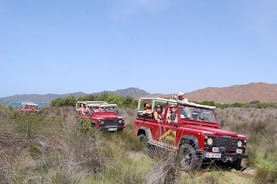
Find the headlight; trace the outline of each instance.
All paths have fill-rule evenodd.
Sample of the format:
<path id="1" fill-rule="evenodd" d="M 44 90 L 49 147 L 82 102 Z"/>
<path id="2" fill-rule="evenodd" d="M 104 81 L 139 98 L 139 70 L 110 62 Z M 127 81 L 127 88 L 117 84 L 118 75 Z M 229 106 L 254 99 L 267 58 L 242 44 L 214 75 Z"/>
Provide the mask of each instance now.
<path id="1" fill-rule="evenodd" d="M 208 138 L 207 140 L 207 144 L 210 146 L 213 145 L 213 139 L 212 138 Z"/>
<path id="2" fill-rule="evenodd" d="M 106 124 L 105 123 L 104 120 L 101 120 L 100 123 L 102 125 Z"/>
<path id="3" fill-rule="evenodd" d="M 237 144 L 238 147 L 241 148 L 243 144 L 243 143 L 240 139 Z"/>
<path id="4" fill-rule="evenodd" d="M 124 123 L 125 122 L 121 119 L 117 122 L 120 124 Z"/>

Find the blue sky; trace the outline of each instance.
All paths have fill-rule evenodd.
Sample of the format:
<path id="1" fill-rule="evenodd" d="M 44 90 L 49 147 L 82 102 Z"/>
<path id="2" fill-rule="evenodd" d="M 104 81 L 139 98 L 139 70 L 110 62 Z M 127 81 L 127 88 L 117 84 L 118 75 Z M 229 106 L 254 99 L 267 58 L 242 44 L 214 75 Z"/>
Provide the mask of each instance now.
<path id="1" fill-rule="evenodd" d="M 165 93 L 172 93 L 180 91 L 186 92 L 209 86 L 219 87 L 252 82 L 260 82 L 277 83 L 277 0 L 232 0 L 228 1 L 216 0 L 91 0 L 74 1 L 70 0 L 0 0 L 0 82 L 1 86 L 0 97 L 16 94 L 37 93 L 41 94 L 50 93 L 64 93 L 80 91 L 87 92 L 95 92 L 105 90 L 114 90 L 129 87 L 138 87 L 150 92 Z"/>

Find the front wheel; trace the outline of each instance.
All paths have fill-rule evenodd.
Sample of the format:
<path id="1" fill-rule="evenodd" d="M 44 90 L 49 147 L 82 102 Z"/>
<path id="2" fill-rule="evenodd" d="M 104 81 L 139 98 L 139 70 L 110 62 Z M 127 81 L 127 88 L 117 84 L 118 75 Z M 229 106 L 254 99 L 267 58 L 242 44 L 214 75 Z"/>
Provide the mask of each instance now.
<path id="1" fill-rule="evenodd" d="M 196 150 L 193 146 L 187 143 L 183 143 L 180 147 L 179 149 L 178 160 L 180 169 L 184 171 L 188 171 L 197 170 L 201 167 L 201 163 L 202 159 L 198 154 L 197 156 Z"/>
<path id="2" fill-rule="evenodd" d="M 136 137 L 138 137 L 138 139 L 141 143 L 146 144 L 147 140 L 146 136 L 144 135 L 146 134 L 140 134 Z"/>
<path id="3" fill-rule="evenodd" d="M 241 159 L 239 159 L 237 160 L 231 164 L 231 167 L 234 169 L 239 171 L 240 170 L 244 167 L 241 166 Z"/>

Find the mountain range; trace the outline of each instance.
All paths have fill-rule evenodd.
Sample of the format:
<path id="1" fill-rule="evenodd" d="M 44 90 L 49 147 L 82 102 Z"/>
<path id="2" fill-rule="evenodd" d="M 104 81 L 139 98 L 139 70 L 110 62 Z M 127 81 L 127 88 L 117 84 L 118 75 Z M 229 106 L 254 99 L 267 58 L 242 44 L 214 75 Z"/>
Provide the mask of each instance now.
<path id="1" fill-rule="evenodd" d="M 53 100 L 59 98 L 70 96 L 81 97 L 89 94 L 82 92 L 75 92 L 77 93 L 59 94 L 46 94 L 42 95 L 38 94 L 26 94 L 9 96 L 9 97 L 0 98 L 0 104 L 11 104 L 16 102 L 20 103 L 24 101 L 32 102 L 37 103 L 49 103 Z M 96 93 L 94 94 L 99 94 L 105 92 L 109 92 L 114 93 L 120 96 L 130 96 L 136 98 L 149 95 L 149 93 L 148 93 L 143 90 L 136 88 L 125 88 L 127 89 L 122 89 L 114 91 L 105 91 Z"/>
<path id="2" fill-rule="evenodd" d="M 196 101 L 213 101 L 219 103 L 252 102 L 250 101 L 273 102 L 277 102 L 277 84 L 271 84 L 265 83 L 259 82 L 261 83 L 252 83 L 241 85 L 235 85 L 227 87 L 210 87 L 189 92 L 185 92 L 185 97 L 191 100 Z M 74 96 L 78 97 L 87 95 L 87 93 L 77 92 L 78 93 L 60 94 L 47 94 L 43 95 L 35 94 L 31 94 L 17 95 L 1 98 L 0 99 L 0 104 L 7 104 L 17 102 L 27 101 L 31 101 L 37 103 L 48 103 L 57 98 L 69 96 Z M 147 96 L 171 97 L 173 94 L 151 94 L 141 89 L 135 88 L 129 88 L 113 91 L 104 91 L 107 92 L 112 92 L 118 95 L 123 96 L 130 96 L 136 98 Z M 96 94 L 103 93 L 101 92 L 95 93 Z"/>

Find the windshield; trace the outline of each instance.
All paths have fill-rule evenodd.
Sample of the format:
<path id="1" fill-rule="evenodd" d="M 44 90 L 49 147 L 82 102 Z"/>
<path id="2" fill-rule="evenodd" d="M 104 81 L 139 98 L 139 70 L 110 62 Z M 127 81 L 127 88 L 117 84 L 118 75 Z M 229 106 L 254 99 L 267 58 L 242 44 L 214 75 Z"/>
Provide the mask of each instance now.
<path id="1" fill-rule="evenodd" d="M 118 112 L 118 108 L 115 106 L 108 106 L 103 108 L 104 110 L 104 112 L 113 112 L 117 113 Z"/>
<path id="2" fill-rule="evenodd" d="M 113 112 L 117 113 L 118 112 L 118 108 L 115 106 L 102 106 L 104 107 L 100 106 L 102 107 L 98 106 L 94 106 L 96 107 L 89 107 L 90 111 L 93 112 Z"/>
<path id="3" fill-rule="evenodd" d="M 212 123 L 216 122 L 215 114 L 213 110 L 200 108 L 194 107 L 187 107 L 182 106 L 180 109 L 181 113 L 181 119 L 189 119 L 197 121 L 199 121 L 214 122 Z"/>

